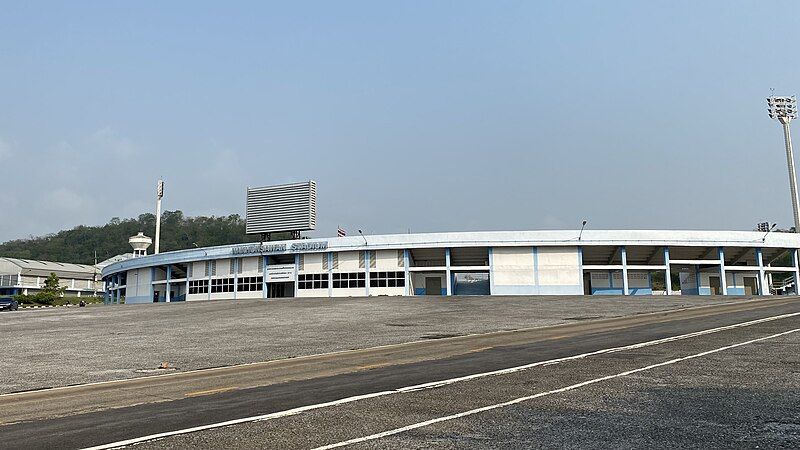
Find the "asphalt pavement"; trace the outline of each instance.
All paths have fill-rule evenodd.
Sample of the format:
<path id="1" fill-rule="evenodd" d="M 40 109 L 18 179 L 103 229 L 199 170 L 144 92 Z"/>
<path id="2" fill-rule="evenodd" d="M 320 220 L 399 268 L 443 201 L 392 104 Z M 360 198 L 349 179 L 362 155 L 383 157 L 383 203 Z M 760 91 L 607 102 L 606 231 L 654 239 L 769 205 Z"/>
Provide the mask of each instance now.
<path id="1" fill-rule="evenodd" d="M 269 300 L 233 300 L 62 308 L 0 313 L 0 339 L 5 349 L 0 362 L 0 394 L 33 389 L 133 378 L 163 373 L 258 362 L 462 335 L 554 325 L 721 303 L 748 301 L 748 297 L 622 296 L 480 297 L 425 297 L 313 298 Z M 158 369 L 166 361 L 169 369 Z"/>
<path id="2" fill-rule="evenodd" d="M 473 449 L 542 448 L 800 448 L 800 331 L 800 318 L 794 317 L 673 342 L 543 366 L 508 374 L 492 376 L 431 389 L 394 394 L 312 411 L 303 414 L 169 437 L 135 446 L 142 449 L 235 447 L 240 448 L 314 448 L 356 440 L 345 447 L 359 449 L 412 448 Z M 559 392 L 563 388 L 755 340 L 760 341 Z M 484 411 L 479 409 L 545 393 L 540 397 Z"/>
<path id="3" fill-rule="evenodd" d="M 631 316 L 619 319 L 581 320 L 555 327 L 413 342 L 392 347 L 298 359 L 298 364 L 319 364 L 327 370 L 356 364 L 340 373 L 310 370 L 293 380 L 264 378 L 263 386 L 187 392 L 178 400 L 154 388 L 151 399 L 143 395 L 140 404 L 49 416 L 44 412 L 54 409 L 52 391 L 30 404 L 40 417 L 0 426 L 0 448 L 76 448 L 201 426 L 214 426 L 208 430 L 140 442 L 135 448 L 311 448 L 357 440 L 352 445 L 368 448 L 473 448 L 544 447 L 561 446 L 590 447 L 729 446 L 797 445 L 798 412 L 797 335 L 792 330 L 800 329 L 800 299 L 779 298 L 696 309 Z M 567 360 L 448 384 L 429 389 L 402 391 L 404 387 L 550 361 L 559 357 Z M 588 385 L 505 406 L 491 406 L 588 382 Z M 288 416 L 280 412 L 324 402 L 338 402 Z M 640 371 L 647 366 L 711 351 L 708 355 Z M 14 396 L 0 396 L 0 407 L 13 415 Z M 218 428 L 220 422 L 258 416 L 262 419 Z M 135 389 L 137 381 L 119 381 L 119 390 Z M 729 432 L 713 439 L 714 429 L 728 426 Z M 627 349 L 606 353 L 603 349 L 634 345 Z M 384 357 L 383 364 L 357 358 Z M 417 360 L 407 360 L 397 355 L 423 355 Z M 655 345 L 638 345 L 657 339 L 668 339 Z M 673 341 L 675 335 L 701 332 Z M 464 415 L 475 408 L 493 408 Z M 18 395 L 33 398 L 42 392 Z M 368 398 L 344 401 L 365 394 Z M 732 344 L 738 347 L 716 351 Z"/>

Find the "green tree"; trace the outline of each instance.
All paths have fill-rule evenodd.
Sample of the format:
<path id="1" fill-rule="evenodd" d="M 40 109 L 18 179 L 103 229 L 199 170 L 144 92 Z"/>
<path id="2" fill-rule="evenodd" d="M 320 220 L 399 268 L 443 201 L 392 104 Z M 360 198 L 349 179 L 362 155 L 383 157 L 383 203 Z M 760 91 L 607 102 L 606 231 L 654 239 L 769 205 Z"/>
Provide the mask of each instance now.
<path id="1" fill-rule="evenodd" d="M 156 219 L 154 214 L 146 213 L 130 219 L 113 218 L 104 226 L 81 226 L 44 236 L 10 241 L 0 244 L 0 256 L 25 259 L 42 260 L 83 264 L 94 264 L 96 254 L 98 262 L 117 255 L 132 252 L 127 239 L 141 231 L 150 237 L 154 237 Z M 186 217 L 181 210 L 162 212 L 160 251 L 170 251 L 191 248 L 257 241 L 259 236 L 249 236 L 245 234 L 245 221 L 237 214 L 219 217 Z"/>
<path id="2" fill-rule="evenodd" d="M 49 276 L 45 279 L 43 288 L 41 290 L 41 294 L 46 298 L 51 298 L 54 300 L 60 297 L 65 293 L 66 287 L 60 286 L 60 281 L 57 275 L 51 272 Z"/>

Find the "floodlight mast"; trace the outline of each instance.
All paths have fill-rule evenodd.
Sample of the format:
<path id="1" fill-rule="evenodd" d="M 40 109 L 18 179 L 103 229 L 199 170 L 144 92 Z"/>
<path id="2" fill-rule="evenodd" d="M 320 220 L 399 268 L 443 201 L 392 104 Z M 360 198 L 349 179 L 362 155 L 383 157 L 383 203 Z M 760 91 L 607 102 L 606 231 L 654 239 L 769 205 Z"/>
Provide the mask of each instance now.
<path id="1" fill-rule="evenodd" d="M 790 121 L 797 118 L 797 104 L 795 96 L 771 96 L 767 98 L 769 109 L 769 117 L 778 121 L 782 124 L 784 135 L 788 169 L 794 220 L 794 231 L 800 234 L 800 203 L 798 196 L 796 177 L 790 131 Z"/>
<path id="2" fill-rule="evenodd" d="M 161 211 L 161 205 L 162 199 L 164 192 L 164 184 L 163 180 L 159 179 L 157 186 L 157 196 L 156 219 L 155 241 L 154 244 L 154 254 L 159 254 L 160 250 L 160 233 Z"/>

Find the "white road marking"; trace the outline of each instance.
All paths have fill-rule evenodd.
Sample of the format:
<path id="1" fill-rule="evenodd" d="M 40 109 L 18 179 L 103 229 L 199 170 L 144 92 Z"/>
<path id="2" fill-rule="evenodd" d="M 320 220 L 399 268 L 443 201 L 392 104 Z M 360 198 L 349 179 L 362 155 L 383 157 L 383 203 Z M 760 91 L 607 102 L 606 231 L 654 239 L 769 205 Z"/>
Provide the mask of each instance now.
<path id="1" fill-rule="evenodd" d="M 429 420 L 367 436 L 353 439 L 315 448 L 314 450 L 327 450 L 364 442 L 398 434 L 430 425 L 465 417 L 480 413 L 513 405 L 546 396 L 565 392 L 601 382 L 642 372 L 688 360 L 705 356 L 738 347 L 786 335 L 800 331 L 799 328 L 763 337 L 722 347 L 712 350 L 674 359 L 656 364 L 586 381 L 561 388 L 515 399 L 506 402 L 495 404 Z"/>
<path id="2" fill-rule="evenodd" d="M 268 364 L 276 361 L 259 361 L 257 362 L 236 364 L 234 365 L 192 370 L 183 372 L 176 372 L 122 379 L 92 382 L 74 385 L 51 387 L 39 389 L 0 394 L 0 398 L 4 398 L 29 394 L 33 392 L 46 392 L 72 389 L 89 386 L 120 384 L 136 380 L 147 380 L 157 378 L 166 378 L 179 376 L 187 374 L 206 373 L 228 370 L 234 368 Z M 322 356 L 330 356 L 340 354 L 352 353 L 354 350 L 341 350 L 312 355 L 294 357 L 294 361 L 300 361 L 304 359 L 316 358 Z M 369 350 L 400 347 L 410 344 L 424 342 L 431 342 L 428 340 L 419 340 L 395 344 L 386 344 L 368 348 Z M 728 302 L 716 304 L 711 306 L 724 306 L 747 303 L 754 303 L 760 300 L 748 300 L 744 302 Z M 668 312 L 677 312 L 703 308 L 701 307 L 687 307 L 671 310 Z M 656 311 L 658 312 L 645 313 L 639 316 L 649 316 L 663 313 L 667 311 Z M 460 337 L 466 337 L 479 336 L 480 332 L 473 334 L 468 334 Z M 536 328 L 526 328 L 515 331 L 530 331 Z"/>
<path id="3" fill-rule="evenodd" d="M 719 332 L 797 316 L 800 312 L 779 315 L 685 334 L 676 336 L 619 347 L 615 347 L 576 355 L 544 361 L 493 371 L 394 389 L 349 397 L 333 401 L 290 409 L 273 413 L 237 419 L 211 424 L 159 433 L 105 444 L 84 449 L 85 450 L 101 450 L 117 448 L 162 438 L 246 423 L 271 420 L 303 413 L 308 411 L 345 404 L 361 400 L 401 393 L 406 393 L 424 389 L 430 389 L 455 383 L 491 376 L 514 373 L 536 367 L 556 364 L 566 361 L 577 360 L 602 354 L 624 351 L 662 344 Z"/>

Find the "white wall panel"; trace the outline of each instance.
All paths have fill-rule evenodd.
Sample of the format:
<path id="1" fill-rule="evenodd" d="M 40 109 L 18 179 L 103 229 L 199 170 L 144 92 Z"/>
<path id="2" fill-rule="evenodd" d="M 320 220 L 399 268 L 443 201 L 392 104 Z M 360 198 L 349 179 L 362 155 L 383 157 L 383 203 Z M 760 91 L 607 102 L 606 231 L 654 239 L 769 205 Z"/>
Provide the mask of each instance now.
<path id="1" fill-rule="evenodd" d="M 383 295 L 390 296 L 400 296 L 404 295 L 405 291 L 404 287 L 370 287 L 370 296 L 379 296 Z"/>
<path id="2" fill-rule="evenodd" d="M 494 285 L 499 286 L 530 286 L 534 285 L 534 256 L 532 247 L 495 247 L 492 251 L 492 279 Z"/>
<path id="3" fill-rule="evenodd" d="M 241 258 L 242 270 L 242 274 L 254 275 L 258 273 L 259 267 L 259 263 L 260 257 L 247 257 Z"/>
<path id="4" fill-rule="evenodd" d="M 397 270 L 400 266 L 398 263 L 398 250 L 378 250 L 376 253 L 376 269 L 381 270 Z"/>
<path id="5" fill-rule="evenodd" d="M 321 289 L 298 289 L 297 293 L 297 297 L 328 297 L 328 288 L 323 288 Z M 363 289 L 361 294 L 363 296 Z"/>
<path id="6" fill-rule="evenodd" d="M 538 256 L 538 270 L 539 282 L 541 286 L 554 285 L 579 285 L 581 282 L 581 276 L 579 262 L 579 254 L 577 248 L 556 247 L 539 247 L 537 252 Z"/>
<path id="7" fill-rule="evenodd" d="M 327 270 L 323 270 L 323 258 L 327 257 L 327 253 L 311 253 L 302 255 L 303 261 L 301 273 L 318 273 L 327 272 Z"/>
<path id="8" fill-rule="evenodd" d="M 334 297 L 350 297 L 365 296 L 366 292 L 365 288 L 333 288 L 332 291 Z M 327 290 L 325 294 L 327 296 Z"/>
<path id="9" fill-rule="evenodd" d="M 359 267 L 359 251 L 350 251 L 348 252 L 338 252 L 338 257 L 339 267 L 334 271 L 345 272 L 353 272 L 364 271 L 365 269 Z"/>
<path id="10" fill-rule="evenodd" d="M 126 277 L 127 281 L 126 293 L 126 297 L 146 297 L 150 298 L 151 272 L 149 268 L 143 268 L 145 269 L 128 270 Z"/>

